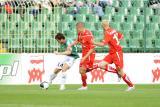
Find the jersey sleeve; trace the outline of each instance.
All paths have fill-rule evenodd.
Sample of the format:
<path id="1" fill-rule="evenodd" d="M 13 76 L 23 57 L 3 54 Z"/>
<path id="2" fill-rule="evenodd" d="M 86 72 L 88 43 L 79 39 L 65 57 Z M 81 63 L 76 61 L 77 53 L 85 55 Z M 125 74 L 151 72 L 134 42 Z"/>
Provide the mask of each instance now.
<path id="1" fill-rule="evenodd" d="M 122 40 L 124 36 L 123 35 L 122 33 L 118 32 L 118 39 L 121 40 Z"/>

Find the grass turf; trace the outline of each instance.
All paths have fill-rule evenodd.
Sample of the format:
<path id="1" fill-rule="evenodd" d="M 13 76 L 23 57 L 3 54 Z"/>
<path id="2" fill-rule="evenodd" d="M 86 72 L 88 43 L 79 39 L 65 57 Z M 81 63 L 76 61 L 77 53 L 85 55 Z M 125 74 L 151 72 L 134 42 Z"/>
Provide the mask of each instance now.
<path id="1" fill-rule="evenodd" d="M 160 85 L 136 85 L 136 90 L 135 90 L 131 92 L 126 92 L 124 91 L 126 87 L 125 85 L 89 85 L 89 90 L 85 91 L 79 91 L 75 90 L 81 85 L 67 85 L 67 90 L 63 91 L 59 91 L 58 89 L 58 85 L 54 85 L 50 86 L 48 90 L 41 90 L 39 86 L 35 85 L 21 85 L 17 86 L 13 85 L 0 85 L 0 107 L 137 107 L 159 107 L 160 105 Z"/>

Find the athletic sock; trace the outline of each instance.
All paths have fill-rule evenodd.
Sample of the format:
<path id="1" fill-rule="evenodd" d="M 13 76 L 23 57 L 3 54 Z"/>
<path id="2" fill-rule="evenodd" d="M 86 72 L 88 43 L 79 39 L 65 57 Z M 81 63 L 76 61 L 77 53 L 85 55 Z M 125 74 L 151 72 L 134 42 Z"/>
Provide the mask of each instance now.
<path id="1" fill-rule="evenodd" d="M 50 75 L 49 81 L 50 85 L 55 78 L 56 78 L 57 74 L 56 75 L 53 71 L 53 74 Z"/>
<path id="2" fill-rule="evenodd" d="M 134 86 L 132 82 L 131 82 L 129 78 L 125 73 L 122 78 L 123 78 L 123 79 L 127 84 L 129 87 L 133 87 Z"/>
<path id="3" fill-rule="evenodd" d="M 85 74 L 81 74 L 82 86 L 85 87 L 87 86 L 87 81 L 86 83 L 87 75 Z"/>

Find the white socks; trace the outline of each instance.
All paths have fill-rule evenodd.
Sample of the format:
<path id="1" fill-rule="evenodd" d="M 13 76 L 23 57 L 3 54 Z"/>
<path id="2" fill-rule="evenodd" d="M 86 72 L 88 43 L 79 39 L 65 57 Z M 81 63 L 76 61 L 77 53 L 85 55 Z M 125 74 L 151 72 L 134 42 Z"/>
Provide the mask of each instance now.
<path id="1" fill-rule="evenodd" d="M 66 72 L 62 72 L 61 77 L 61 85 L 65 85 L 67 76 L 66 77 Z"/>
<path id="2" fill-rule="evenodd" d="M 51 84 L 54 78 L 55 79 L 57 75 L 57 74 L 54 73 L 50 75 L 49 82 Z"/>

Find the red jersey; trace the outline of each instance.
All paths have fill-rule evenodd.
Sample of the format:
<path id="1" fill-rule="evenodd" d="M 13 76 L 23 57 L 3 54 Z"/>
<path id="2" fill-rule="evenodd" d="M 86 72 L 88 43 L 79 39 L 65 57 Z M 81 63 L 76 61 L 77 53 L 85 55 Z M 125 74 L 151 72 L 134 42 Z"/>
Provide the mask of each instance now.
<path id="1" fill-rule="evenodd" d="M 84 32 L 79 32 L 78 35 L 78 42 L 81 44 L 82 48 L 82 53 L 83 55 L 87 54 L 87 53 L 89 50 L 94 48 L 95 47 L 93 43 L 93 39 L 94 39 L 91 31 L 90 31 L 86 29 Z"/>
<path id="2" fill-rule="evenodd" d="M 104 38 L 103 42 L 104 44 L 108 44 L 109 46 L 109 53 L 113 53 L 117 52 L 122 51 L 122 46 L 121 48 L 120 43 L 119 39 L 120 41 L 123 37 L 123 35 L 119 32 L 118 32 L 115 30 L 110 28 L 108 29 L 104 32 Z"/>

